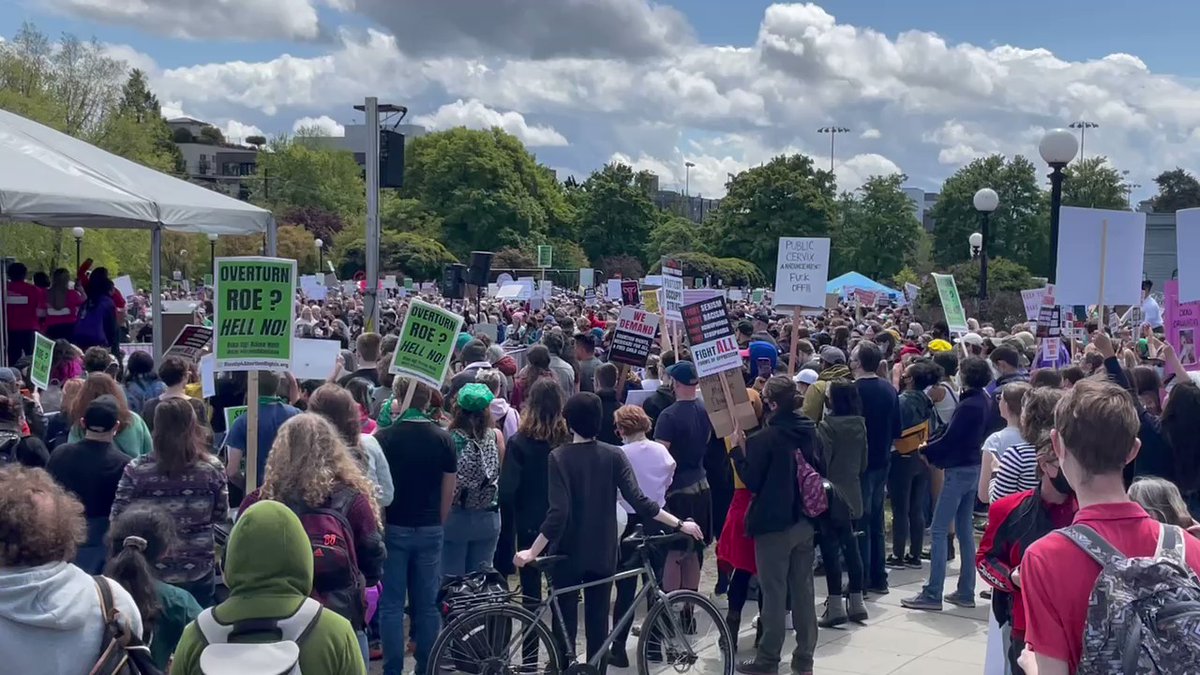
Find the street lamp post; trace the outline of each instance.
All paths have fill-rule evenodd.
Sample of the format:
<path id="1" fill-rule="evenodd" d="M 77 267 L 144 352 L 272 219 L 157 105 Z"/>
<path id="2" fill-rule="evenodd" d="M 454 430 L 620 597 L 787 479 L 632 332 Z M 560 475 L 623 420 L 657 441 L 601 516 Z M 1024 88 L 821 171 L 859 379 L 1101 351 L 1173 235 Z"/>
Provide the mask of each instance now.
<path id="1" fill-rule="evenodd" d="M 182 275 L 182 279 L 185 280 L 188 278 L 188 251 L 185 249 L 181 249 L 179 253 L 181 260 Z"/>
<path id="2" fill-rule="evenodd" d="M 1050 262 L 1047 278 L 1050 283 L 1056 283 L 1059 236 L 1060 211 L 1062 196 L 1063 170 L 1075 156 L 1078 150 L 1078 144 L 1074 135 L 1065 129 L 1056 129 L 1046 132 L 1039 144 L 1039 153 L 1052 169 L 1049 177 L 1051 181 L 1050 244 Z"/>
<path id="3" fill-rule="evenodd" d="M 216 273 L 215 275 L 215 248 L 219 235 L 215 233 L 209 233 L 207 237 L 210 243 L 210 274 L 212 277 L 212 284 L 215 288 Z"/>
<path id="4" fill-rule="evenodd" d="M 321 276 L 323 268 L 323 240 L 319 238 L 314 240 L 314 246 L 318 255 L 318 261 L 317 274 Z"/>
<path id="5" fill-rule="evenodd" d="M 76 270 L 81 266 L 81 244 L 85 231 L 82 227 L 74 227 L 72 230 L 72 234 L 75 240 L 76 246 Z"/>
<path id="6" fill-rule="evenodd" d="M 848 128 L 837 126 L 826 126 L 818 129 L 818 133 L 826 134 L 830 134 L 830 172 L 833 173 L 834 169 L 834 162 L 835 140 L 837 134 L 846 133 L 852 131 Z"/>
<path id="7" fill-rule="evenodd" d="M 1086 130 L 1091 129 L 1098 128 L 1100 124 L 1085 120 L 1079 120 L 1068 125 L 1070 129 L 1078 129 L 1080 133 L 1079 142 L 1079 155 L 1081 162 L 1084 158 L 1084 145 Z"/>
<path id="8" fill-rule="evenodd" d="M 988 262 L 988 250 L 990 215 L 995 211 L 999 204 L 999 198 L 996 192 L 990 188 L 982 188 L 975 193 L 973 200 L 974 207 L 980 213 L 982 218 L 981 233 L 971 235 L 971 244 L 973 248 L 978 244 L 980 263 L 980 274 L 979 295 L 980 301 L 987 300 Z"/>

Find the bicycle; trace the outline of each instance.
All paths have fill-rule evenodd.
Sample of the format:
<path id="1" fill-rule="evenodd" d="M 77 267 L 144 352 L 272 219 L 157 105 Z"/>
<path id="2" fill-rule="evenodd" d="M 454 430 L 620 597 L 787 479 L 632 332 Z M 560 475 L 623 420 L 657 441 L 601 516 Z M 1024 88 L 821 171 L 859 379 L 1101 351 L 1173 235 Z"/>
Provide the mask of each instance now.
<path id="1" fill-rule="evenodd" d="M 637 669 L 641 675 L 649 674 L 652 663 L 664 666 L 664 672 L 684 673 L 701 663 L 702 655 L 714 650 L 720 666 L 714 669 L 705 656 L 705 675 L 734 675 L 736 642 L 719 609 L 705 596 L 691 590 L 661 591 L 648 555 L 652 547 L 681 541 L 689 537 L 684 534 L 645 535 L 640 525 L 624 542 L 633 544 L 640 566 L 601 579 L 556 590 L 547 573 L 547 594 L 534 611 L 514 603 L 520 596 L 517 591 L 466 610 L 442 629 L 430 652 L 427 671 L 435 675 L 451 671 L 477 675 L 499 675 L 543 673 L 550 675 L 594 675 L 604 672 L 610 648 L 621 631 L 631 629 L 639 605 L 653 600 L 638 632 Z M 627 611 L 614 625 L 596 655 L 586 662 L 578 662 L 575 647 L 564 628 L 558 599 L 590 587 L 641 576 L 643 583 Z M 539 557 L 530 564 L 544 572 L 568 556 L 555 555 Z M 716 631 L 715 637 L 697 639 L 703 626 Z M 545 620 L 552 616 L 553 633 Z"/>

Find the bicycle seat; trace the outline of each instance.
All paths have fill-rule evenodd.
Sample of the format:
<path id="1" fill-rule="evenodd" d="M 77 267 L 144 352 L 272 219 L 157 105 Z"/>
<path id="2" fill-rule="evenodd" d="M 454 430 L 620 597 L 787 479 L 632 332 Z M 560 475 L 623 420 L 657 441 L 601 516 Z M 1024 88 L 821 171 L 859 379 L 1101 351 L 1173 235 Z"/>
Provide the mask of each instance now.
<path id="1" fill-rule="evenodd" d="M 530 562 L 528 565 L 536 569 L 547 570 L 560 562 L 567 560 L 569 556 L 563 555 L 552 555 L 539 557 Z"/>

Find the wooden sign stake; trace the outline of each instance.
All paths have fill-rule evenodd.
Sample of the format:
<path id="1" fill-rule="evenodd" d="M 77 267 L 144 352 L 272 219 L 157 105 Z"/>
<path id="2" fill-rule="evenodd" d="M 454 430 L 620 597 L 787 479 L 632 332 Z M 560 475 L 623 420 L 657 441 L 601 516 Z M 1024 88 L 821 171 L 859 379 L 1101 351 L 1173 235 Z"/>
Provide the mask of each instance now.
<path id="1" fill-rule="evenodd" d="M 247 495 L 259 487 L 259 479 L 257 467 L 258 445 L 258 422 L 260 414 L 259 391 L 259 370 L 250 370 L 248 374 L 247 387 L 247 437 L 246 458 L 246 480 L 245 491 Z"/>

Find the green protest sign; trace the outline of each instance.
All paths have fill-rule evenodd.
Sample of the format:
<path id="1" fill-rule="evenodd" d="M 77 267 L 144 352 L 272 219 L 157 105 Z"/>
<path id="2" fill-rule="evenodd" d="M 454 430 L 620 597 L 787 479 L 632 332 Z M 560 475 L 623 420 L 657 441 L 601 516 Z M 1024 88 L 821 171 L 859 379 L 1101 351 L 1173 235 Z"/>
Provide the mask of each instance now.
<path id="1" fill-rule="evenodd" d="M 295 260 L 261 257 L 239 257 L 216 259 L 216 286 L 214 290 L 215 371 L 232 371 L 290 368 L 295 313 L 294 308 L 297 281 Z"/>
<path id="2" fill-rule="evenodd" d="M 30 380 L 36 388 L 46 390 L 49 386 L 50 374 L 53 355 L 54 341 L 36 332 L 33 357 L 30 369 Z"/>
<path id="3" fill-rule="evenodd" d="M 754 289 L 751 294 L 751 301 L 756 304 L 762 303 L 764 298 L 764 289 Z"/>
<path id="4" fill-rule="evenodd" d="M 462 316 L 448 309 L 414 299 L 410 306 L 403 325 L 393 361 L 390 368 L 392 374 L 414 378 L 434 388 L 441 387 L 447 372 L 457 337 L 463 322 Z"/>
<path id="5" fill-rule="evenodd" d="M 539 245 L 537 249 L 537 268 L 552 268 L 552 246 L 548 245 Z"/>
<path id="6" fill-rule="evenodd" d="M 224 416 L 227 432 L 231 430 L 235 421 L 240 417 L 246 414 L 249 406 L 243 405 L 241 406 L 229 406 L 224 409 Z"/>
<path id="7" fill-rule="evenodd" d="M 948 327 L 951 332 L 962 334 L 968 332 L 967 319 L 953 275 L 933 273 L 933 275 Z"/>

